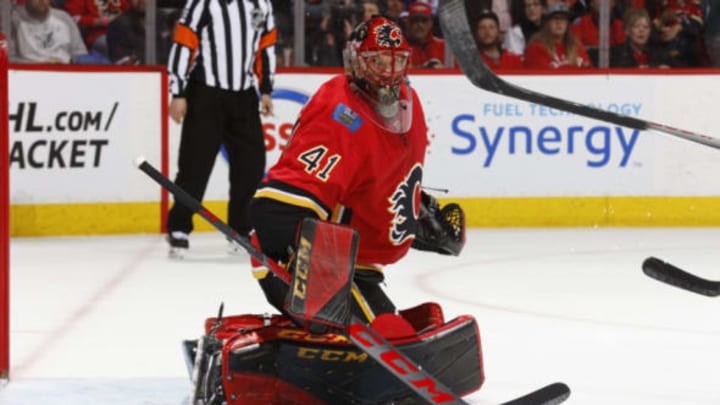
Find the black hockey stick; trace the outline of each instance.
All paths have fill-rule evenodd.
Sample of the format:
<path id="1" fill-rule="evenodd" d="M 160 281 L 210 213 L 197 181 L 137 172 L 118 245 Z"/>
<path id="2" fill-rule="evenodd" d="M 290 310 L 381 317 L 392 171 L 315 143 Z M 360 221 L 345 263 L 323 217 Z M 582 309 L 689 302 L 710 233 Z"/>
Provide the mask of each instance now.
<path id="1" fill-rule="evenodd" d="M 536 92 L 511 84 L 498 77 L 484 62 L 480 56 L 471 30 L 469 25 L 463 0 L 441 0 L 438 13 L 441 26 L 444 36 L 460 66 L 472 84 L 484 90 L 530 102 L 556 109 L 638 130 L 655 130 L 704 145 L 720 149 L 720 139 L 662 124 L 622 115 Z"/>
<path id="2" fill-rule="evenodd" d="M 643 272 L 650 277 L 665 283 L 699 294 L 711 297 L 715 297 L 720 295 L 720 281 L 709 280 L 692 274 L 669 263 L 654 257 L 648 257 L 642 264 Z"/>
<path id="3" fill-rule="evenodd" d="M 565 383 L 557 382 L 541 388 L 526 395 L 510 401 L 503 403 L 499 405 L 556 405 L 561 403 L 567 399 L 570 395 L 570 389 Z"/>
<path id="4" fill-rule="evenodd" d="M 354 317 L 347 329 L 347 336 L 356 346 L 393 374 L 409 388 L 430 404 L 468 405 L 461 398 L 402 353 L 383 337 L 363 323 L 358 318 Z M 138 168 L 171 193 L 182 204 L 206 220 L 229 239 L 246 249 L 251 256 L 260 262 L 281 280 L 290 285 L 291 277 L 287 270 L 280 266 L 257 249 L 246 238 L 241 236 L 229 226 L 207 209 L 193 197 L 166 177 L 140 156 L 136 161 Z"/>

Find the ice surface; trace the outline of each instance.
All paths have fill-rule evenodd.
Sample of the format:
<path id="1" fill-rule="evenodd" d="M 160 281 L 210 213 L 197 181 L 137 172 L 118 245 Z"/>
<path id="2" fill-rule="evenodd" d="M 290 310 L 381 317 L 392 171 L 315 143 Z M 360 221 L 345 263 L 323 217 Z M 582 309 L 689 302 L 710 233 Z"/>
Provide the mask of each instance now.
<path id="1" fill-rule="evenodd" d="M 401 309 L 425 301 L 441 302 L 448 318 L 463 314 L 474 314 L 480 326 L 487 380 L 483 388 L 466 399 L 471 403 L 487 405 L 502 402 L 555 381 L 565 381 L 574 392 L 566 404 L 599 405 L 720 405 L 720 299 L 708 298 L 665 285 L 643 275 L 640 266 L 646 256 L 657 256 L 705 277 L 720 280 L 720 230 L 715 228 L 583 229 L 476 229 L 469 231 L 466 249 L 459 258 L 414 251 L 400 263 L 386 268 L 387 291 Z M 79 404 L 130 405 L 185 404 L 190 387 L 180 348 L 181 340 L 200 336 L 205 318 L 215 316 L 222 301 L 228 314 L 272 312 L 250 272 L 248 256 L 228 256 L 224 236 L 214 232 L 192 234 L 190 252 L 184 261 L 169 260 L 162 235 L 103 236 L 55 238 L 13 238 L 11 245 L 11 382 L 0 391 L 0 405 Z"/>

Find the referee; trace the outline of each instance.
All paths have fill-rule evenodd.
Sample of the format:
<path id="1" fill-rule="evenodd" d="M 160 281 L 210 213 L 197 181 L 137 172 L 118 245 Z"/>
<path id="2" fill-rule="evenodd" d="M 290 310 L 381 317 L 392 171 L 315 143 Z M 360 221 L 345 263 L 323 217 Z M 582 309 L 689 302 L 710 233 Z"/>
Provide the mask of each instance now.
<path id="1" fill-rule="evenodd" d="M 172 97 L 169 114 L 174 121 L 182 124 L 177 173 L 175 183 L 201 202 L 221 144 L 225 146 L 229 162 L 229 189 L 228 224 L 241 235 L 247 235 L 251 229 L 248 210 L 248 204 L 265 170 L 265 148 L 260 119 L 260 112 L 265 116 L 273 115 L 271 96 L 276 63 L 274 50 L 277 34 L 270 0 L 187 0 L 177 26 L 169 56 L 168 67 Z M 181 257 L 189 247 L 188 235 L 193 231 L 192 211 L 176 202 L 168 213 L 167 228 L 171 256 Z"/>

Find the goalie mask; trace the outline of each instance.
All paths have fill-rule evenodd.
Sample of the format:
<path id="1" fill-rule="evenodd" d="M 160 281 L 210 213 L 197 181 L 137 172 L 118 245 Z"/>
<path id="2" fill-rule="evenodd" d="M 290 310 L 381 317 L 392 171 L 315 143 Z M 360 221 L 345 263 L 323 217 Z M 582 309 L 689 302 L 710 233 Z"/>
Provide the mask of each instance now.
<path id="1" fill-rule="evenodd" d="M 406 133 L 412 124 L 412 92 L 406 77 L 406 72 L 410 54 L 410 48 L 398 25 L 383 17 L 376 16 L 357 26 L 347 42 L 343 53 L 344 67 L 352 88 L 358 94 L 372 107 L 374 114 L 373 121 L 388 131 L 395 133 Z"/>

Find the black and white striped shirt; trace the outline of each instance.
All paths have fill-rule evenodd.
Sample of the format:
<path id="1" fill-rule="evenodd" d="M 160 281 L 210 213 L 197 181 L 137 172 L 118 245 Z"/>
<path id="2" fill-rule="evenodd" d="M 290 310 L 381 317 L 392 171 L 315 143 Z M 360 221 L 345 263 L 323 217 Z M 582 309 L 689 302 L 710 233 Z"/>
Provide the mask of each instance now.
<path id="1" fill-rule="evenodd" d="M 258 81 L 258 90 L 263 94 L 269 94 L 272 90 L 276 64 L 274 45 L 278 39 L 270 0 L 187 0 L 175 31 L 174 42 L 169 53 L 168 70 L 170 77 L 170 91 L 175 96 L 182 96 L 186 89 L 188 80 L 198 81 L 210 87 L 215 87 L 227 90 L 240 91 L 250 89 Z"/>

